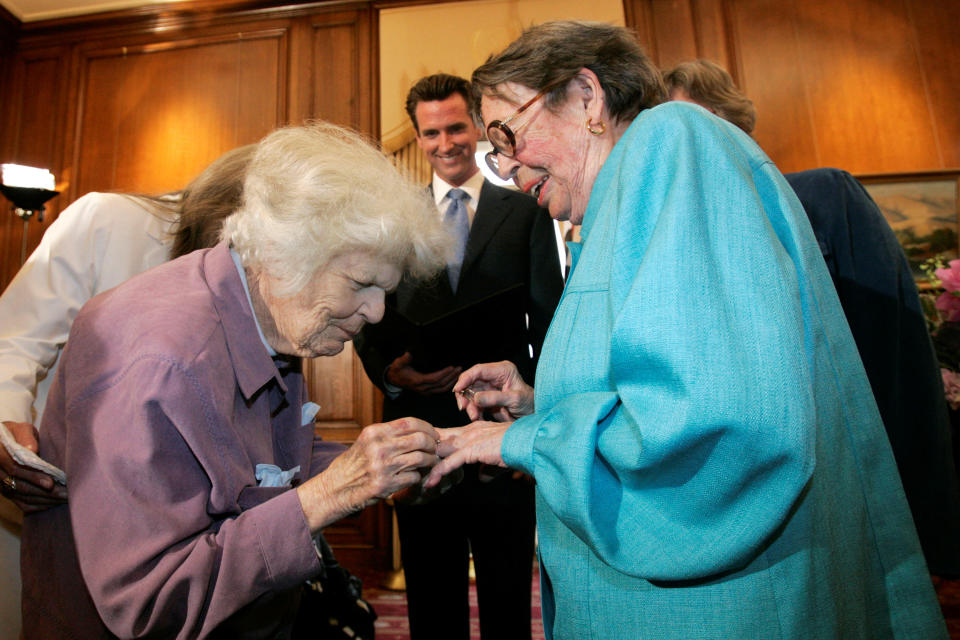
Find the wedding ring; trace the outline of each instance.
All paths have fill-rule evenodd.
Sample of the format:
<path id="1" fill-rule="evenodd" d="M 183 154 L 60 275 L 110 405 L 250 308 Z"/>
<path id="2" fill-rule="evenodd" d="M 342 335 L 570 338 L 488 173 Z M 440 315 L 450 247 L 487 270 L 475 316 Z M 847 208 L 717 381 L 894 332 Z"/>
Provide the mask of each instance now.
<path id="1" fill-rule="evenodd" d="M 15 493 L 17 485 L 15 480 L 12 476 L 8 476 L 3 479 L 2 483 L 5 489 L 11 493 Z"/>

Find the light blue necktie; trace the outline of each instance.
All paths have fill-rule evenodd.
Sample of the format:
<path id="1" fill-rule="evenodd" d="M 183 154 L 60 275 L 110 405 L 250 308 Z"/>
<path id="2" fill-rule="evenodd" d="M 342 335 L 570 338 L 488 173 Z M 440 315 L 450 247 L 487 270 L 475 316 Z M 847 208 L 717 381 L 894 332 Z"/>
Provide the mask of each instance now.
<path id="1" fill-rule="evenodd" d="M 450 261 L 447 266 L 447 271 L 450 283 L 454 293 L 457 289 L 458 281 L 469 234 L 470 226 L 467 208 L 465 202 L 471 196 L 462 189 L 454 188 L 447 193 L 450 202 L 444 217 L 445 224 L 455 239 L 454 246 L 454 252 Z"/>

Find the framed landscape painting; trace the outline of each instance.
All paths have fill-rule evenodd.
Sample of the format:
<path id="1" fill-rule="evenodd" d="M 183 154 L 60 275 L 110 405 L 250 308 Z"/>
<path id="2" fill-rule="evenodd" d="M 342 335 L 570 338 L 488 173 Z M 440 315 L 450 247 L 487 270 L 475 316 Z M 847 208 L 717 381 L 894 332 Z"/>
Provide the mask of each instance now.
<path id="1" fill-rule="evenodd" d="M 919 173 L 862 175 L 857 177 L 877 204 L 899 240 L 919 284 L 925 284 L 926 277 L 919 267 L 925 260 L 939 256 L 946 261 L 960 258 L 960 169 Z"/>

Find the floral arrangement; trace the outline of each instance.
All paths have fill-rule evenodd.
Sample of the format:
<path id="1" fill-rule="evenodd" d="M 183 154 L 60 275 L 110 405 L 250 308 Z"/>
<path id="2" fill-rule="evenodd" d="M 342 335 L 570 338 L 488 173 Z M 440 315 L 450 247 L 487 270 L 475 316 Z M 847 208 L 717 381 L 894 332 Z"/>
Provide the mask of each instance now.
<path id="1" fill-rule="evenodd" d="M 936 354 L 941 367 L 941 373 L 947 402 L 953 410 L 960 410 L 960 260 L 952 260 L 947 264 L 939 257 L 926 260 L 921 267 L 926 274 L 933 288 L 920 293 L 927 318 Z M 940 294 L 935 293 L 940 286 L 943 290 Z"/>

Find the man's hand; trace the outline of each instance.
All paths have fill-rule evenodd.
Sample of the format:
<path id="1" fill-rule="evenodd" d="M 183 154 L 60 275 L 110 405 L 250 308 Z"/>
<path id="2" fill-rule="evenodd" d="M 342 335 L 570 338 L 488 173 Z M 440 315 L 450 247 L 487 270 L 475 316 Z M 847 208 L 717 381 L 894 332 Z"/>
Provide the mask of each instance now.
<path id="1" fill-rule="evenodd" d="M 397 387 L 424 395 L 432 395 L 445 393 L 451 390 L 462 370 L 460 367 L 451 366 L 429 373 L 422 373 L 413 368 L 411 354 L 406 352 L 390 364 L 386 371 L 385 378 L 388 383 Z"/>
<path id="2" fill-rule="evenodd" d="M 44 473 L 19 464 L 12 458 L 4 447 L 0 445 L 0 491 L 25 513 L 39 512 L 67 501 L 67 488 L 59 484 L 50 476 Z M 33 424 L 20 422 L 4 422 L 14 439 L 20 444 L 35 452 L 38 452 L 38 433 Z"/>

